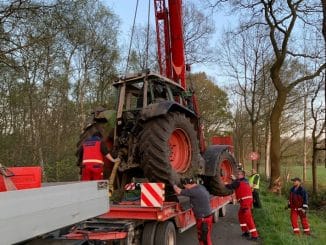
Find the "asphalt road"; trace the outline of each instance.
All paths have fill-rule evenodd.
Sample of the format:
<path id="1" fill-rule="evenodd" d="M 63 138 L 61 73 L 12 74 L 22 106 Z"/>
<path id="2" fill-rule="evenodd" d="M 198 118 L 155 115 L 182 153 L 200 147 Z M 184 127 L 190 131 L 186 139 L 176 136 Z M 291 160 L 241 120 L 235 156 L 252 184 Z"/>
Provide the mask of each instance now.
<path id="1" fill-rule="evenodd" d="M 227 206 L 227 212 L 225 217 L 220 217 L 219 222 L 214 224 L 213 228 L 212 239 L 213 245 L 248 245 L 259 244 L 259 243 L 246 240 L 246 239 L 241 237 L 241 232 L 237 216 L 238 209 L 238 205 L 233 205 L 231 204 Z M 188 230 L 181 234 L 177 234 L 177 245 L 198 245 L 197 234 L 196 227 L 192 227 L 192 228 Z"/>

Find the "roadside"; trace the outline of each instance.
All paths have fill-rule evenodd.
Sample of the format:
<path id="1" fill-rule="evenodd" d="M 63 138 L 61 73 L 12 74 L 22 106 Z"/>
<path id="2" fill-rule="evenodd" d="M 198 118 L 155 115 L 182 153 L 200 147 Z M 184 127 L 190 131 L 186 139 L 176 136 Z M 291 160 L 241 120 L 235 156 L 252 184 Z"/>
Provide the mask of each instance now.
<path id="1" fill-rule="evenodd" d="M 290 210 L 286 210 L 287 204 L 287 199 L 283 196 L 278 196 L 267 191 L 267 184 L 262 181 L 261 195 L 260 195 L 263 207 L 262 209 L 254 209 L 254 214 L 255 220 L 258 230 L 263 238 L 264 244 L 271 245 L 278 245 L 282 244 L 287 245 L 317 245 L 326 244 L 326 224 L 325 220 L 326 214 L 324 210 L 308 210 L 308 217 L 311 228 L 312 237 L 303 235 L 297 236 L 293 235 L 293 232 L 290 220 Z"/>
<path id="2" fill-rule="evenodd" d="M 229 204 L 231 205 L 227 205 L 227 213 L 225 217 L 221 217 L 218 223 L 214 224 L 212 237 L 213 245 L 247 245 L 258 244 L 260 243 L 248 241 L 244 238 L 241 237 L 241 232 L 237 216 L 238 209 L 238 205 L 233 205 Z M 191 229 L 181 234 L 177 234 L 177 245 L 198 245 L 197 236 L 197 232 L 195 227 L 192 227 Z"/>

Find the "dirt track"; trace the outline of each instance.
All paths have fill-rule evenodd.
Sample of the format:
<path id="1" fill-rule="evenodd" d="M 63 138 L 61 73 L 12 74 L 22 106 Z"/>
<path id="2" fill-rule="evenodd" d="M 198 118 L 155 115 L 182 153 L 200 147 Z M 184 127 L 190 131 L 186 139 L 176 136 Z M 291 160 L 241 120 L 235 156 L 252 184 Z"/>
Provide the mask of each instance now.
<path id="1" fill-rule="evenodd" d="M 218 223 L 214 224 L 212 237 L 213 245 L 247 245 L 258 244 L 260 243 L 248 241 L 244 238 L 241 237 L 241 232 L 239 224 L 237 219 L 237 215 L 238 205 L 227 205 L 227 212 L 226 217 L 221 217 Z M 177 234 L 177 245 L 198 245 L 197 237 L 196 232 L 196 228 L 192 227 L 191 229 L 181 234 Z"/>

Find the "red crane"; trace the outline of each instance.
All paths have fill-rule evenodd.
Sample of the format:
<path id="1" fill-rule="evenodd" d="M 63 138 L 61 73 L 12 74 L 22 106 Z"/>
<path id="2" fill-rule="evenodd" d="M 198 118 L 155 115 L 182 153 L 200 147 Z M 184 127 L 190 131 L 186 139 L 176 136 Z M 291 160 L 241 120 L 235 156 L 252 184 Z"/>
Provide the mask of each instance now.
<path id="1" fill-rule="evenodd" d="M 156 29 L 157 38 L 158 46 L 158 58 L 160 73 L 165 76 L 173 80 L 178 83 L 186 90 L 185 71 L 186 71 L 185 56 L 185 52 L 183 35 L 182 14 L 182 0 L 154 0 L 155 7 Z"/>

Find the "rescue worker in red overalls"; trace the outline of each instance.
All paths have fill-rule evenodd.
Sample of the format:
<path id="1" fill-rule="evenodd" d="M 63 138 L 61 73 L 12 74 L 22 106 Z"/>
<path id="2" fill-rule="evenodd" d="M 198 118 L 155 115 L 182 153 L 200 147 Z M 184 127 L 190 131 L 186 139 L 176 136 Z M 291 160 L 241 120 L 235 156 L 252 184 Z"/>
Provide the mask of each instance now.
<path id="1" fill-rule="evenodd" d="M 192 206 L 196 219 L 196 223 L 199 245 L 212 245 L 211 235 L 213 227 L 213 219 L 212 212 L 210 206 L 210 196 L 208 192 L 205 187 L 194 182 L 193 178 L 185 178 L 180 180 L 185 189 L 180 189 L 177 185 L 173 185 L 174 190 L 178 195 L 182 195 L 190 197 L 190 202 Z"/>
<path id="2" fill-rule="evenodd" d="M 308 197 L 307 193 L 303 187 L 301 185 L 301 179 L 297 177 L 290 180 L 293 181 L 293 186 L 290 190 L 290 194 L 288 203 L 288 207 L 291 208 L 291 221 L 294 233 L 295 234 L 300 234 L 300 229 L 298 225 L 298 217 L 300 217 L 303 228 L 303 230 L 306 235 L 310 235 L 310 229 L 307 217 L 306 212 L 308 208 Z"/>
<path id="3" fill-rule="evenodd" d="M 108 159 L 109 161 L 114 162 L 118 161 L 120 159 L 114 159 L 111 155 L 105 143 L 101 139 L 101 134 L 98 132 L 84 141 L 82 148 L 79 153 L 82 160 L 82 164 L 81 179 L 82 181 L 95 180 L 99 180 L 103 179 L 103 173 L 104 157 Z"/>
<path id="4" fill-rule="evenodd" d="M 254 241 L 258 240 L 258 234 L 251 211 L 253 203 L 252 191 L 248 181 L 245 177 L 245 171 L 239 170 L 236 178 L 232 174 L 233 183 L 226 185 L 227 188 L 235 190 L 235 194 L 240 206 L 238 213 L 238 217 L 240 225 L 242 232 L 242 236 Z"/>

